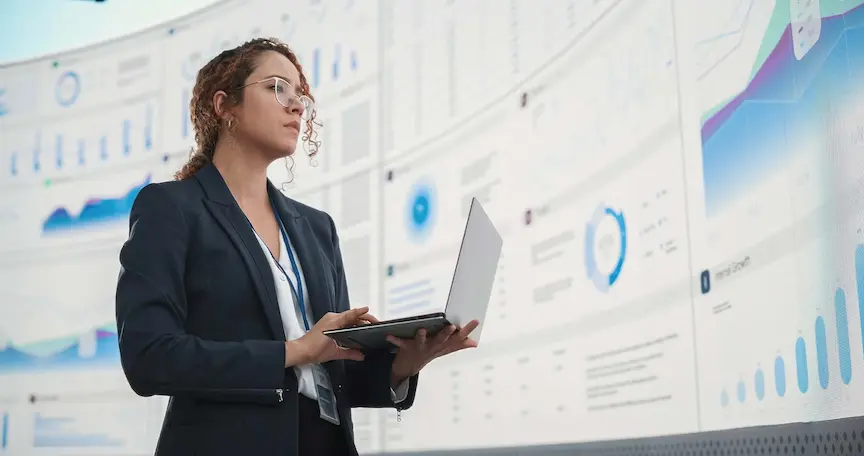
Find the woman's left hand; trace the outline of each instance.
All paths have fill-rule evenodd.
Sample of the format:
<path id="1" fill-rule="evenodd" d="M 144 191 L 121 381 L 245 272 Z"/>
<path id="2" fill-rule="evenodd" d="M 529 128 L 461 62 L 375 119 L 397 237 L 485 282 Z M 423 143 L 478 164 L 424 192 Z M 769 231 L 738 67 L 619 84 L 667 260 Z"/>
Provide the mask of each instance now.
<path id="1" fill-rule="evenodd" d="M 437 358 L 463 349 L 477 347 L 477 342 L 469 338 L 470 333 L 480 324 L 477 320 L 473 320 L 460 329 L 452 325 L 443 329 L 431 339 L 427 339 L 425 329 L 419 329 L 414 339 L 405 339 L 388 336 L 387 340 L 398 347 L 396 356 L 393 363 L 392 372 L 392 385 L 397 385 L 406 379 L 416 374 L 431 361 Z"/>

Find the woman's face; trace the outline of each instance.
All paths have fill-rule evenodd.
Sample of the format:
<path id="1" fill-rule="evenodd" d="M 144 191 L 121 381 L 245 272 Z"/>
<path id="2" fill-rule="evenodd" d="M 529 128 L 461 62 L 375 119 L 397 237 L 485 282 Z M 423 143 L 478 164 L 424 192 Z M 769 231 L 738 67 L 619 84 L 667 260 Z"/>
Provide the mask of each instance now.
<path id="1" fill-rule="evenodd" d="M 299 100 L 300 75 L 298 70 L 290 60 L 278 52 L 268 51 L 259 57 L 255 69 L 244 82 L 243 102 L 231 110 L 238 123 L 233 133 L 240 139 L 265 153 L 269 158 L 274 159 L 292 155 L 296 148 L 305 107 Z"/>

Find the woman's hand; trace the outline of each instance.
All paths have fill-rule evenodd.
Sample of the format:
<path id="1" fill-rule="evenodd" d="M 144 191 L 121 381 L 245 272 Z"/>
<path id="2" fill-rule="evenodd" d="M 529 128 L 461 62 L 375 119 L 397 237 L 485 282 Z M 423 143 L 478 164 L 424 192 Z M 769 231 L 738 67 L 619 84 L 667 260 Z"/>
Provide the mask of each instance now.
<path id="1" fill-rule="evenodd" d="M 286 367 L 307 364 L 318 364 L 337 359 L 354 360 L 364 360 L 364 353 L 358 350 L 341 347 L 331 338 L 323 334 L 324 331 L 378 321 L 372 315 L 368 314 L 368 307 L 362 307 L 339 313 L 327 313 L 305 334 L 298 339 L 286 343 Z"/>
<path id="2" fill-rule="evenodd" d="M 402 339 L 390 336 L 386 339 L 398 347 L 397 353 L 393 363 L 391 383 L 394 387 L 406 379 L 416 374 L 431 361 L 437 358 L 463 349 L 476 347 L 477 343 L 468 336 L 479 324 L 478 320 L 473 320 L 459 330 L 453 325 L 443 329 L 431 339 L 427 339 L 425 329 L 419 329 L 414 339 Z"/>

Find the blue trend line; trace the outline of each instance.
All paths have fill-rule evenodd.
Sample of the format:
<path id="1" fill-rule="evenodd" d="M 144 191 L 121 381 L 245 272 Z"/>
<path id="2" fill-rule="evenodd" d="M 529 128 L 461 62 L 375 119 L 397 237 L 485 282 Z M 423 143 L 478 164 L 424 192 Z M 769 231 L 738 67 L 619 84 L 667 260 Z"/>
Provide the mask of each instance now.
<path id="1" fill-rule="evenodd" d="M 731 36 L 741 33 L 745 28 L 747 22 L 752 10 L 755 1 L 751 1 L 745 14 L 737 28 L 708 38 L 703 39 L 696 43 L 697 46 L 706 44 Z"/>

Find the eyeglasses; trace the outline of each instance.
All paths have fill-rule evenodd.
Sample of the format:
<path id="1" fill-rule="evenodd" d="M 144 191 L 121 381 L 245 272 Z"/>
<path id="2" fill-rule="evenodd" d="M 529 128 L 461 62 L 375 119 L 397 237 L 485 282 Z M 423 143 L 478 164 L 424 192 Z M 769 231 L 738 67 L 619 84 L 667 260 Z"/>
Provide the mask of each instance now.
<path id="1" fill-rule="evenodd" d="M 276 100 L 281 105 L 287 108 L 291 108 L 294 103 L 300 103 L 303 109 L 301 115 L 302 120 L 308 120 L 315 111 L 315 104 L 309 97 L 304 94 L 299 94 L 295 87 L 288 82 L 278 77 L 271 77 L 261 80 L 246 84 L 237 88 L 240 90 L 252 85 L 267 83 L 273 89 Z"/>

